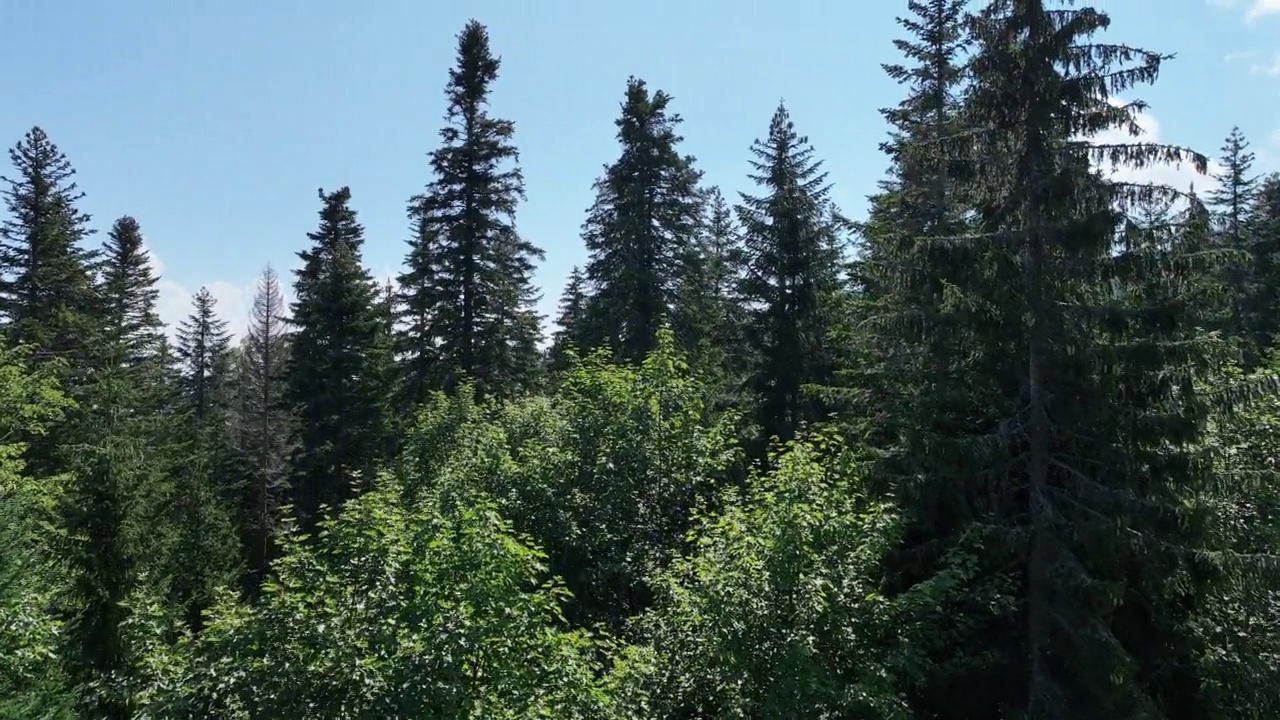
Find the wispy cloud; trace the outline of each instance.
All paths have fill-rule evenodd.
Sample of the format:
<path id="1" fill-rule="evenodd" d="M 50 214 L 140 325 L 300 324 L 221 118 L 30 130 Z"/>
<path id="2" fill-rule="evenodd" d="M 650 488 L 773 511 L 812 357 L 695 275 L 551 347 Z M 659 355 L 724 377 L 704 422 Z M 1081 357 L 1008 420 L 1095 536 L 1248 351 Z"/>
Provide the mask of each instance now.
<path id="1" fill-rule="evenodd" d="M 1250 68 L 1251 72 L 1271 77 L 1280 77 L 1280 53 L 1276 53 L 1274 56 L 1265 62 L 1253 63 Z"/>
<path id="2" fill-rule="evenodd" d="M 1225 9 L 1246 8 L 1246 19 L 1252 21 L 1267 15 L 1280 14 L 1280 0 L 1207 0 L 1207 4 L 1211 6 Z"/>
<path id="3" fill-rule="evenodd" d="M 1280 14 L 1280 0 L 1253 0 L 1246 14 L 1248 20 L 1255 20 L 1266 15 Z"/>

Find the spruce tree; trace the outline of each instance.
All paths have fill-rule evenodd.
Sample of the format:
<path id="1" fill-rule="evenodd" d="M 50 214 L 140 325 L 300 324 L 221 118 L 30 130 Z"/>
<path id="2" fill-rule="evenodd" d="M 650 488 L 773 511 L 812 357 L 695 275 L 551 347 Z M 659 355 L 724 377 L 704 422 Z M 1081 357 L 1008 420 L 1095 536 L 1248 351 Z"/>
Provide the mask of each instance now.
<path id="1" fill-rule="evenodd" d="M 534 261 L 543 258 L 543 252 L 518 234 L 514 223 L 517 206 L 524 197 L 524 183 L 513 138 L 515 123 L 489 115 L 487 101 L 500 67 L 500 59 L 491 53 L 487 29 L 472 20 L 458 36 L 456 63 L 446 88 L 448 104 L 440 147 L 430 155 L 434 178 L 424 193 L 412 199 L 410 212 L 416 231 L 400 283 L 404 290 L 405 334 L 398 345 L 407 352 L 407 385 L 417 388 L 440 386 L 450 390 L 469 379 L 482 395 L 508 396 L 531 385 L 536 375 L 539 322 L 533 308 L 538 298 L 531 282 Z M 423 361 L 423 346 L 430 347 L 434 361 L 428 369 Z"/>
<path id="2" fill-rule="evenodd" d="M 553 334 L 553 341 L 549 351 L 552 372 L 560 372 L 567 368 L 569 352 L 580 355 L 587 349 L 584 339 L 586 320 L 587 298 L 585 287 L 585 277 L 579 267 L 574 266 L 571 270 L 559 303 L 558 314 L 556 320 L 557 329 Z"/>
<path id="3" fill-rule="evenodd" d="M 1249 231 L 1252 243 L 1251 289 L 1247 314 L 1251 319 L 1255 346 L 1265 353 L 1273 351 L 1277 338 L 1280 334 L 1280 284 L 1280 173 L 1273 173 L 1264 178 L 1258 185 L 1248 217 Z"/>
<path id="4" fill-rule="evenodd" d="M 397 361 L 399 374 L 397 405 L 398 411 L 412 413 L 436 390 L 443 386 L 444 369 L 436 329 L 435 309 L 449 301 L 437 279 L 437 265 L 441 246 L 438 228 L 417 213 L 417 208 L 412 204 L 409 211 L 413 236 L 405 263 L 407 269 L 397 278 L 396 319 L 394 325 L 394 355 Z"/>
<path id="5" fill-rule="evenodd" d="M 692 242 L 701 218 L 700 173 L 694 167 L 694 157 L 679 154 L 677 128 L 683 119 L 668 110 L 672 97 L 661 90 L 651 93 L 643 80 L 633 77 L 628 80 L 625 99 L 617 125 L 621 154 L 595 183 L 596 198 L 583 227 L 583 239 L 590 256 L 585 272 L 591 288 L 591 344 L 609 347 L 618 358 L 636 363 L 653 349 L 658 330 L 665 321 L 677 327 L 685 324 L 678 314 L 681 282 L 693 257 Z"/>
<path id="6" fill-rule="evenodd" d="M 124 361 L 127 366 L 137 367 L 157 359 L 163 327 L 156 310 L 159 294 L 157 287 L 158 278 L 154 275 L 144 247 L 139 223 L 128 215 L 115 220 L 103 249 L 101 276 L 101 293 L 106 309 L 106 323 L 110 341 L 123 344 L 126 352 Z"/>
<path id="7" fill-rule="evenodd" d="M 836 295 L 840 287 L 840 232 L 843 220 L 831 208 L 827 177 L 806 138 L 797 134 L 785 106 L 779 105 L 772 118 L 767 138 L 753 143 L 752 180 L 766 193 L 757 197 L 743 193 L 738 209 L 747 257 L 747 271 L 740 290 L 751 308 L 747 334 L 754 362 L 748 382 L 758 397 L 757 419 L 766 436 L 789 440 L 800 423 L 821 417 L 821 405 L 802 391 L 808 385 L 829 384 L 833 377 L 830 343 Z"/>
<path id="8" fill-rule="evenodd" d="M 202 287 L 193 297 L 193 313 L 183 320 L 178 329 L 177 356 L 183 368 L 183 388 L 197 424 L 222 420 L 229 400 L 226 394 L 226 385 L 230 370 L 231 346 L 226 321 L 218 317 L 216 310 L 216 300 L 206 287 Z"/>
<path id="9" fill-rule="evenodd" d="M 8 153 L 16 175 L 0 178 L 7 187 L 2 191 L 10 217 L 0 227 L 0 315 L 6 320 L 10 341 L 38 347 L 38 358 L 58 357 L 66 361 L 72 370 L 85 367 L 96 343 L 99 308 L 91 277 L 97 254 L 80 246 L 90 235 L 89 216 L 75 207 L 82 196 L 74 180 L 75 172 L 69 161 L 41 128 L 35 127 Z"/>
<path id="10" fill-rule="evenodd" d="M 89 216 L 76 207 L 82 196 L 74 180 L 75 172 L 69 161 L 41 128 L 34 128 L 8 153 L 14 169 L 12 177 L 0 176 L 4 201 L 9 216 L 0 226 L 0 317 L 8 342 L 32 347 L 31 363 L 57 363 L 66 392 L 79 403 L 85 400 L 84 389 L 93 370 L 101 368 L 102 306 L 93 283 L 96 255 L 81 245 L 93 232 L 88 228 Z M 66 468 L 56 456 L 65 455 L 60 446 L 72 440 L 58 426 L 43 436 L 26 438 L 28 466 L 38 475 L 53 475 Z"/>
<path id="11" fill-rule="evenodd" d="M 59 500 L 61 528 L 70 542 L 63 557 L 72 579 L 71 594 L 62 600 L 67 627 L 66 659 L 71 678 L 81 688 L 84 716 L 120 720 L 132 717 L 125 683 L 133 675 L 135 658 L 127 642 L 123 624 L 131 616 L 126 603 L 135 586 L 139 551 L 128 525 L 135 516 L 133 505 L 139 489 L 139 439 L 124 426 L 128 421 L 120 401 L 127 393 L 122 375 L 113 372 L 111 377 L 97 376 L 91 395 L 102 403 L 102 410 L 77 429 L 94 438 L 91 444 L 70 446 L 74 481 Z"/>
<path id="12" fill-rule="evenodd" d="M 1232 335 L 1243 338 L 1251 344 L 1255 340 L 1248 309 L 1253 288 L 1250 279 L 1253 255 L 1253 235 L 1249 217 L 1258 189 L 1258 178 L 1251 173 L 1256 157 L 1249 149 L 1249 143 L 1238 126 L 1233 128 L 1221 149 L 1222 170 L 1213 177 L 1219 183 L 1207 196 L 1208 203 L 1214 209 L 1217 246 L 1233 252 L 1234 259 L 1226 263 L 1226 281 L 1231 292 L 1227 310 L 1227 331 Z M 1249 347 L 1246 354 L 1248 358 L 1256 359 L 1258 347 Z"/>
<path id="13" fill-rule="evenodd" d="M 731 208 L 718 187 L 711 187 L 706 194 L 703 219 L 691 249 L 692 257 L 679 289 L 681 311 L 677 315 L 684 325 L 676 333 L 690 350 L 690 363 L 716 396 L 712 403 L 718 408 L 740 401 L 747 370 L 751 365 L 749 348 L 745 341 L 748 318 L 747 300 L 741 291 L 747 267 L 747 255 Z"/>
<path id="14" fill-rule="evenodd" d="M 338 508 L 388 459 L 392 359 L 385 341 L 385 313 L 379 305 L 377 284 L 361 264 L 363 229 L 350 205 L 351 191 L 345 187 L 332 192 L 319 191 L 322 204 L 319 229 L 308 235 L 314 245 L 299 254 L 304 266 L 296 272 L 290 322 L 292 328 L 284 398 L 297 416 L 291 467 L 293 504 L 304 530 L 311 530 L 320 517 L 321 507 Z"/>
<path id="15" fill-rule="evenodd" d="M 1104 130 L 1134 130 L 1142 102 L 1114 103 L 1113 96 L 1155 80 L 1165 56 L 1092 38 L 1111 22 L 1096 8 L 1074 9 L 1044 0 L 995 0 L 980 11 L 973 22 L 977 43 L 966 122 L 977 143 L 976 204 L 982 231 L 963 244 L 970 265 L 951 301 L 975 309 L 969 327 L 981 337 L 992 398 L 967 447 L 987 457 L 980 485 L 967 484 L 975 528 L 989 528 L 986 550 L 1017 562 L 1017 609 L 1001 627 L 1007 659 L 986 682 L 1004 708 L 1022 707 L 1025 717 L 1204 717 L 1195 652 L 1185 634 L 1202 578 L 1199 556 L 1204 462 L 1197 444 L 1206 406 L 1193 389 L 1206 357 L 1183 300 L 1186 259 L 1149 242 L 1125 244 L 1124 220 L 1149 197 L 1176 197 L 1170 188 L 1118 182 L 1093 171 L 1090 162 L 1133 166 L 1172 161 L 1189 162 L 1203 173 L 1207 160 L 1194 152 L 1150 142 L 1094 142 Z"/>
<path id="16" fill-rule="evenodd" d="M 856 358 L 840 371 L 841 383 L 829 396 L 847 406 L 853 419 L 871 421 L 876 436 L 870 442 L 884 449 L 894 446 L 905 432 L 928 431 L 931 425 L 945 434 L 947 396 L 955 390 L 942 370 L 966 356 L 958 350 L 965 332 L 960 309 L 944 305 L 943 292 L 952 269 L 936 250 L 943 239 L 964 233 L 966 171 L 964 146 L 953 138 L 963 138 L 959 98 L 964 86 L 964 52 L 969 42 L 963 0 L 910 0 L 911 15 L 897 19 L 909 36 L 893 41 L 905 61 L 883 66 L 889 77 L 905 87 L 906 95 L 898 105 L 880 111 L 891 127 L 890 137 L 880 145 L 891 161 L 889 175 L 872 198 L 868 218 L 858 225 L 859 244 L 852 272 L 856 295 L 852 308 L 862 330 L 854 339 Z M 897 468 L 890 474 L 901 475 L 905 469 Z"/>

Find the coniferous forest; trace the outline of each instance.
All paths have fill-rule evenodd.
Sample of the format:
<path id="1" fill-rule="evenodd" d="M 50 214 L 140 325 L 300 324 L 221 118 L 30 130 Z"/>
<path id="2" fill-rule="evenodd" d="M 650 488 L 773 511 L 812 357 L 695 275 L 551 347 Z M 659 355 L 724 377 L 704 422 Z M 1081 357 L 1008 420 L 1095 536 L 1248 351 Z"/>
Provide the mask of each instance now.
<path id="1" fill-rule="evenodd" d="M 363 263 L 359 188 L 319 189 L 313 233 L 299 239 L 297 272 L 262 271 L 248 332 L 234 338 L 210 291 L 199 291 L 180 327 L 163 326 L 140 220 L 88 218 L 71 161 L 39 126 L 15 141 L 4 170 L 0 268 L 0 717 L 16 719 L 307 718 L 725 718 L 1274 720 L 1280 710 L 1280 177 L 1256 171 L 1247 138 L 1231 129 L 1220 151 L 1159 145 L 1138 133 L 1139 98 L 1170 56 L 1128 44 L 1102 11 L 1057 0 L 909 0 L 898 29 L 900 103 L 885 110 L 884 179 L 858 222 L 834 205 L 821 151 L 781 104 L 749 148 L 751 191 L 731 196 L 707 184 L 682 136 L 678 100 L 636 76 L 620 84 L 616 155 L 596 179 L 580 233 L 590 259 L 570 275 L 555 318 L 540 317 L 533 275 L 545 252 L 520 234 L 519 118 L 495 117 L 487 101 L 503 70 L 483 24 L 462 28 L 444 89 L 444 121 L 419 193 L 408 199 L 403 271 L 393 283 L 377 281 Z M 1211 193 L 1134 182 L 1112 170 L 1178 162 L 1212 174 Z"/>

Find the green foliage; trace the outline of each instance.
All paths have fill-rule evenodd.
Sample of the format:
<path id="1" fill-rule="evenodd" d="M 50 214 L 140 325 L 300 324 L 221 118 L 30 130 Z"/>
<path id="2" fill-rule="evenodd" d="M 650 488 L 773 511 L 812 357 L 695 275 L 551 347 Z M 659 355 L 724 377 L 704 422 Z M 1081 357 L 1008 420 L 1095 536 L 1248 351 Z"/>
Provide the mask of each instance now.
<path id="1" fill-rule="evenodd" d="M 1269 391 L 1233 412 L 1219 414 L 1211 423 L 1208 441 L 1215 451 L 1215 471 L 1220 483 L 1210 497 L 1215 509 L 1212 535 L 1215 539 L 1211 557 L 1220 573 L 1206 599 L 1194 629 L 1200 638 L 1208 689 L 1219 717 L 1250 719 L 1274 718 L 1280 711 L 1280 468 L 1276 465 L 1280 452 L 1280 397 Z M 1251 376 L 1229 371 L 1218 382 L 1225 385 L 1268 385 L 1275 380 L 1273 371 L 1257 371 Z"/>
<path id="2" fill-rule="evenodd" d="M 602 623 L 614 629 L 650 604 L 649 575 L 668 564 L 684 545 L 693 514 L 705 507 L 740 456 L 733 442 L 733 415 L 712 419 L 704 401 L 705 392 L 676 352 L 670 331 L 659 332 L 657 350 L 638 367 L 617 365 L 601 352 L 576 362 L 563 374 L 553 395 L 492 408 L 478 407 L 466 392 L 451 401 L 441 397 L 424 409 L 406 444 L 405 462 L 417 472 L 427 472 L 431 486 L 449 479 L 450 487 L 477 487 L 499 503 L 504 515 L 548 553 L 552 574 L 563 578 L 574 595 L 568 609 L 570 619 L 581 626 Z"/>
<path id="3" fill-rule="evenodd" d="M 444 488 L 438 488 L 405 505 L 395 481 L 388 479 L 349 504 L 339 519 L 323 522 L 314 544 L 291 535 L 258 604 L 246 606 L 228 595 L 211 613 L 204 632 L 170 647 L 158 644 L 148 659 L 148 686 L 139 694 L 141 718 L 208 717 L 239 718 L 317 717 L 332 718 L 608 718 L 611 713 L 598 688 L 590 640 L 560 627 L 561 587 L 539 581 L 544 569 L 541 554 L 522 544 L 492 504 L 473 494 L 466 505 L 450 501 Z"/>
<path id="4" fill-rule="evenodd" d="M 1167 56 L 1099 38 L 1111 18 L 1070 0 L 907 0 L 898 62 L 883 66 L 906 96 L 885 111 L 889 173 L 856 227 L 836 211 L 822 166 L 781 105 L 752 153 L 753 192 L 733 210 L 682 150 L 671 97 L 631 77 L 616 125 L 620 154 L 599 179 L 582 234 L 589 260 L 569 275 L 551 348 L 542 355 L 532 268 L 543 253 L 515 230 L 524 188 L 512 121 L 492 116 L 487 102 L 501 66 L 479 21 L 460 32 L 430 184 L 409 203 L 413 237 L 398 286 L 377 284 L 362 261 L 364 234 L 346 187 L 327 193 L 295 279 L 289 319 L 275 273 L 263 274 L 247 338 L 236 350 L 206 288 L 171 348 L 157 317 L 158 284 L 136 219 L 118 218 L 99 253 L 80 246 L 92 234 L 70 163 L 38 127 L 13 147 L 0 236 L 0 321 L 9 345 L 0 345 L 0 720 L 215 718 L 821 718 L 1259 720 L 1280 717 L 1280 354 L 1280 175 L 1258 180 L 1243 132 L 1231 131 L 1209 201 L 1110 171 L 1207 160 L 1188 149 L 1113 137 L 1139 131 L 1134 87 L 1155 80 Z M 849 226 L 862 243 L 847 265 L 840 246 Z"/>
<path id="5" fill-rule="evenodd" d="M 645 644 L 627 660 L 638 665 L 620 670 L 644 688 L 648 718 L 738 718 L 787 717 L 884 719 L 913 717 L 902 691 L 925 671 L 925 651 L 953 620 L 939 610 L 947 594 L 963 588 L 964 567 L 894 598 L 883 596 L 880 586 L 882 560 L 900 540 L 894 509 L 867 496 L 851 465 L 848 451 L 822 436 L 787 446 L 772 463 L 777 469 L 751 480 L 744 492 L 730 491 L 723 502 L 724 510 L 703 519 L 696 530 L 694 551 L 661 575 L 657 606 L 635 622 Z"/>
<path id="6" fill-rule="evenodd" d="M 0 519 L 0 638 L 0 718 L 11 720 L 72 718 L 73 692 L 62 667 L 60 653 L 64 625 L 52 611 L 57 596 L 67 590 L 67 578 L 51 551 L 54 504 L 61 486 L 60 478 L 27 476 L 20 437 L 45 433 L 49 423 L 57 420 L 68 402 L 59 390 L 54 366 L 44 365 L 33 372 L 26 368 L 29 351 L 0 348 Z"/>
<path id="7" fill-rule="evenodd" d="M 615 628 L 651 603 L 647 578 L 668 564 L 683 545 L 693 515 L 704 509 L 740 457 L 733 442 L 733 415 L 712 419 L 705 404 L 705 390 L 691 376 L 668 330 L 657 336 L 657 349 L 638 367 L 617 366 L 598 353 L 584 360 L 564 374 L 556 397 L 509 408 L 498 421 L 507 435 L 511 456 L 492 494 L 504 500 L 504 512 L 549 551 L 552 572 L 564 578 L 574 595 L 571 618 L 582 624 L 601 622 Z"/>

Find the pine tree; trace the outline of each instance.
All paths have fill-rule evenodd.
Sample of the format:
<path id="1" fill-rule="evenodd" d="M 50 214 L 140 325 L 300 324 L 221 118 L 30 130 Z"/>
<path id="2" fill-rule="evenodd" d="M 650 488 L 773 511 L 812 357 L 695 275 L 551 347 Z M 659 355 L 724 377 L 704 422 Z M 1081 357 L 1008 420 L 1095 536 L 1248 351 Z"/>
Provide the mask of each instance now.
<path id="1" fill-rule="evenodd" d="M 833 380 L 830 341 L 835 296 L 840 286 L 839 234 L 842 221 L 830 205 L 827 177 L 806 138 L 797 134 L 785 106 L 779 105 L 771 120 L 768 137 L 753 144 L 753 180 L 767 193 L 758 197 L 742 193 L 742 203 L 737 209 L 745 240 L 749 268 L 740 288 L 751 308 L 747 339 L 755 360 L 748 382 L 759 398 L 758 421 L 766 436 L 789 440 L 800 423 L 820 418 L 822 406 L 802 392 L 807 385 L 828 384 Z"/>
<path id="2" fill-rule="evenodd" d="M 672 316 L 678 312 L 680 283 L 693 256 L 691 244 L 701 218 L 700 173 L 694 167 L 694 158 L 678 153 L 680 116 L 668 111 L 672 97 L 660 90 L 651 94 L 644 81 L 633 77 L 628 80 L 626 95 L 617 124 L 621 155 L 595 183 L 596 199 L 583 226 L 583 240 L 591 256 L 585 270 L 591 289 L 591 344 L 607 346 L 622 360 L 637 362 L 653 349 L 657 331 L 665 321 L 679 328 L 684 320 Z"/>
<path id="3" fill-rule="evenodd" d="M 580 355 L 587 349 L 585 341 L 587 300 L 585 288 L 585 277 L 579 267 L 573 266 L 560 300 L 556 322 L 557 328 L 553 335 L 553 340 L 549 353 L 552 372 L 560 372 L 567 368 L 569 352 Z"/>
<path id="4" fill-rule="evenodd" d="M 407 260 L 407 269 L 400 279 L 406 323 L 399 346 L 407 352 L 407 384 L 415 389 L 440 385 L 449 390 L 470 379 L 482 395 L 506 396 L 528 387 L 536 375 L 539 322 L 533 308 L 538 298 L 531 282 L 534 261 L 543 257 L 543 252 L 518 234 L 514 222 L 517 206 L 524 197 L 524 182 L 518 163 L 518 151 L 512 143 L 514 122 L 492 117 L 487 110 L 488 97 L 500 67 L 500 59 L 491 53 L 487 29 L 471 20 L 458 37 L 457 59 L 446 89 L 448 108 L 441 146 L 430 155 L 434 178 L 424 193 L 412 199 L 410 212 L 416 231 Z"/>
<path id="5" fill-rule="evenodd" d="M 101 292 L 106 308 L 106 319 L 109 336 L 108 341 L 121 343 L 125 348 L 125 365 L 131 367 L 137 367 L 156 360 L 164 328 L 156 310 L 159 294 L 157 287 L 158 279 L 154 274 L 145 250 L 139 224 L 133 217 L 125 216 L 115 221 L 103 249 Z"/>
<path id="6" fill-rule="evenodd" d="M 243 341 L 237 373 L 239 398 L 236 450 L 249 477 L 248 490 L 244 498 L 243 536 L 251 573 L 248 586 L 255 592 L 261 586 L 273 555 L 273 539 L 277 533 L 278 509 L 286 496 L 293 429 L 291 416 L 285 403 L 284 393 L 289 347 L 286 329 L 285 306 L 278 277 L 272 266 L 267 266 L 258 279 L 247 333 Z"/>
<path id="7" fill-rule="evenodd" d="M 193 297 L 193 313 L 179 325 L 177 349 L 179 401 L 171 422 L 158 433 L 155 442 L 166 446 L 169 462 L 164 471 L 171 491 L 164 499 L 155 522 L 166 525 L 165 571 L 170 580 L 167 595 L 169 602 L 181 612 L 189 628 L 198 632 L 203 626 L 202 611 L 212 603 L 216 587 L 237 577 L 239 552 L 234 523 L 234 507 L 242 492 L 243 475 L 234 452 L 231 426 L 234 395 L 233 379 L 234 357 L 227 321 L 218 317 L 215 297 L 203 286 Z"/>
<path id="8" fill-rule="evenodd" d="M 318 191 L 323 204 L 318 231 L 309 234 L 313 247 L 298 254 L 305 264 L 296 273 L 290 323 L 295 331 L 291 334 L 285 398 L 297 415 L 291 466 L 293 503 L 304 530 L 311 530 L 320 517 L 321 507 L 337 508 L 353 495 L 358 483 L 368 479 L 388 457 L 392 360 L 385 342 L 384 310 L 378 304 L 376 283 L 361 264 L 363 229 L 350 205 L 351 191 L 345 187 L 329 193 Z"/>
<path id="9" fill-rule="evenodd" d="M 230 336 L 227 331 L 227 322 L 216 315 L 216 300 L 207 288 L 202 287 L 193 298 L 193 313 L 182 322 L 178 330 L 177 356 L 182 364 L 184 391 L 197 424 L 222 421 L 227 407 L 226 384 L 230 370 Z"/>

